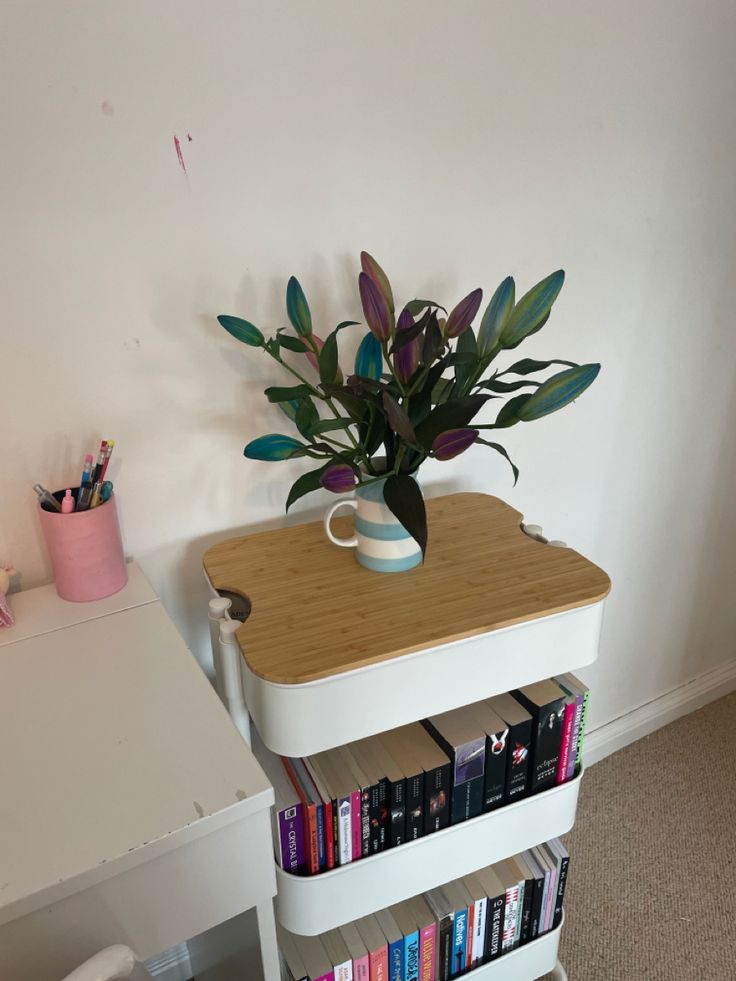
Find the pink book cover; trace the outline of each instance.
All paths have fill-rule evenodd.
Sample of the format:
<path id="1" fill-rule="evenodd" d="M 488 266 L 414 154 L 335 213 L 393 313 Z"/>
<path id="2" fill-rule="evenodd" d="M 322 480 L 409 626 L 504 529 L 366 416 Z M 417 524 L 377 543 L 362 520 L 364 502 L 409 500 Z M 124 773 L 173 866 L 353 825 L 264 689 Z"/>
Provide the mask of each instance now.
<path id="1" fill-rule="evenodd" d="M 370 981 L 389 981 L 388 970 L 388 946 L 387 944 L 369 953 L 369 977 Z"/>
<path id="2" fill-rule="evenodd" d="M 367 953 L 358 959 L 353 959 L 353 981 L 370 981 L 369 955 Z"/>
<path id="3" fill-rule="evenodd" d="M 558 761 L 557 778 L 557 784 L 565 783 L 567 777 L 567 773 L 572 740 L 572 734 L 576 705 L 574 699 L 566 704 L 564 713 L 559 757 Z"/>
<path id="4" fill-rule="evenodd" d="M 334 971 L 331 970 L 326 974 L 323 975 L 318 978 L 314 979 L 314 981 L 334 981 Z"/>
<path id="5" fill-rule="evenodd" d="M 435 975 L 436 938 L 437 924 L 434 923 L 422 929 L 420 937 L 420 981 L 434 981 Z"/>
<path id="6" fill-rule="evenodd" d="M 361 794 L 359 788 L 351 793 L 351 816 L 352 838 L 352 861 L 362 858 L 362 829 L 361 806 Z"/>

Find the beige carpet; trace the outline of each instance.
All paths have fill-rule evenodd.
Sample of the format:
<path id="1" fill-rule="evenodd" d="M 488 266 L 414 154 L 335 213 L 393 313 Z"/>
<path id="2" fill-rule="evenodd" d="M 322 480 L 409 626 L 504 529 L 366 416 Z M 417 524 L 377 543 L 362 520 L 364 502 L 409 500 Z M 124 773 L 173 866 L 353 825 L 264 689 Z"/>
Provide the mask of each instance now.
<path id="1" fill-rule="evenodd" d="M 583 780 L 576 827 L 565 839 L 571 855 L 570 876 L 565 906 L 567 920 L 559 956 L 572 981 L 736 981 L 736 697 L 735 693 L 654 733 L 592 767 Z"/>

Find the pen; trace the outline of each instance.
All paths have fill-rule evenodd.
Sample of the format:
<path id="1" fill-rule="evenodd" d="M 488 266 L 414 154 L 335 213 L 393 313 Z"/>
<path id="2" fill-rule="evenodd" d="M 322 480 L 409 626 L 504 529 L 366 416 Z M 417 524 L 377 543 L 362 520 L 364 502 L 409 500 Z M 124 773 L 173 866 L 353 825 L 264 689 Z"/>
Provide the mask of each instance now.
<path id="1" fill-rule="evenodd" d="M 62 507 L 58 500 L 47 490 L 41 484 L 34 484 L 33 489 L 38 496 L 40 504 L 48 509 L 54 510 L 61 513 Z"/>
<path id="2" fill-rule="evenodd" d="M 101 502 L 101 496 L 102 482 L 99 481 L 94 484 L 91 499 L 89 505 L 90 509 L 96 508 Z"/>
<path id="3" fill-rule="evenodd" d="M 94 484 L 101 479 L 102 472 L 106 457 L 107 445 L 107 441 L 103 440 L 100 445 L 97 461 L 94 471 L 91 477 L 91 483 Z"/>
<path id="4" fill-rule="evenodd" d="M 108 440 L 106 443 L 106 449 L 105 458 L 100 477 L 98 479 L 104 481 L 111 454 L 113 450 L 115 444 L 115 440 Z"/>

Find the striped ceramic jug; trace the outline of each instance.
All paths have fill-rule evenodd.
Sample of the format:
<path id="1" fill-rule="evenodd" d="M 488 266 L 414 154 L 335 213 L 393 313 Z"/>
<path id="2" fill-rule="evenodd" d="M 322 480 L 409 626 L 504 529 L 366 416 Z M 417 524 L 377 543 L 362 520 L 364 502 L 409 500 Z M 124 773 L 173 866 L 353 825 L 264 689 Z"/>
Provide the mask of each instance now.
<path id="1" fill-rule="evenodd" d="M 389 573 L 406 571 L 421 564 L 422 556 L 420 547 L 386 505 L 383 494 L 384 480 L 357 487 L 356 498 L 338 501 L 328 509 L 324 521 L 325 530 L 328 537 L 334 544 L 344 547 L 355 547 L 357 562 L 372 571 Z M 342 539 L 335 536 L 330 527 L 331 518 L 339 508 L 346 506 L 355 509 L 354 534 L 351 538 Z"/>

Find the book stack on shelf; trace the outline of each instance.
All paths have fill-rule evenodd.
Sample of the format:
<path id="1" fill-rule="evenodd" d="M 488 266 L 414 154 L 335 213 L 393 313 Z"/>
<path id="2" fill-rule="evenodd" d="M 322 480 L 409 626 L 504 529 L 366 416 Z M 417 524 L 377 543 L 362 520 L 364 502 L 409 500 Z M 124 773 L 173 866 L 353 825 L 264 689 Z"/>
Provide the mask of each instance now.
<path id="1" fill-rule="evenodd" d="M 570 856 L 558 838 L 362 918 L 313 937 L 298 936 L 278 928 L 283 981 L 448 981 L 514 951 L 560 926 Z"/>
<path id="2" fill-rule="evenodd" d="M 274 832 L 277 862 L 284 871 L 298 875 L 314 875 L 374 855 L 570 781 L 580 770 L 589 691 L 573 674 L 567 674 L 306 757 L 279 757 L 267 750 L 255 735 L 253 748 L 275 789 Z"/>

